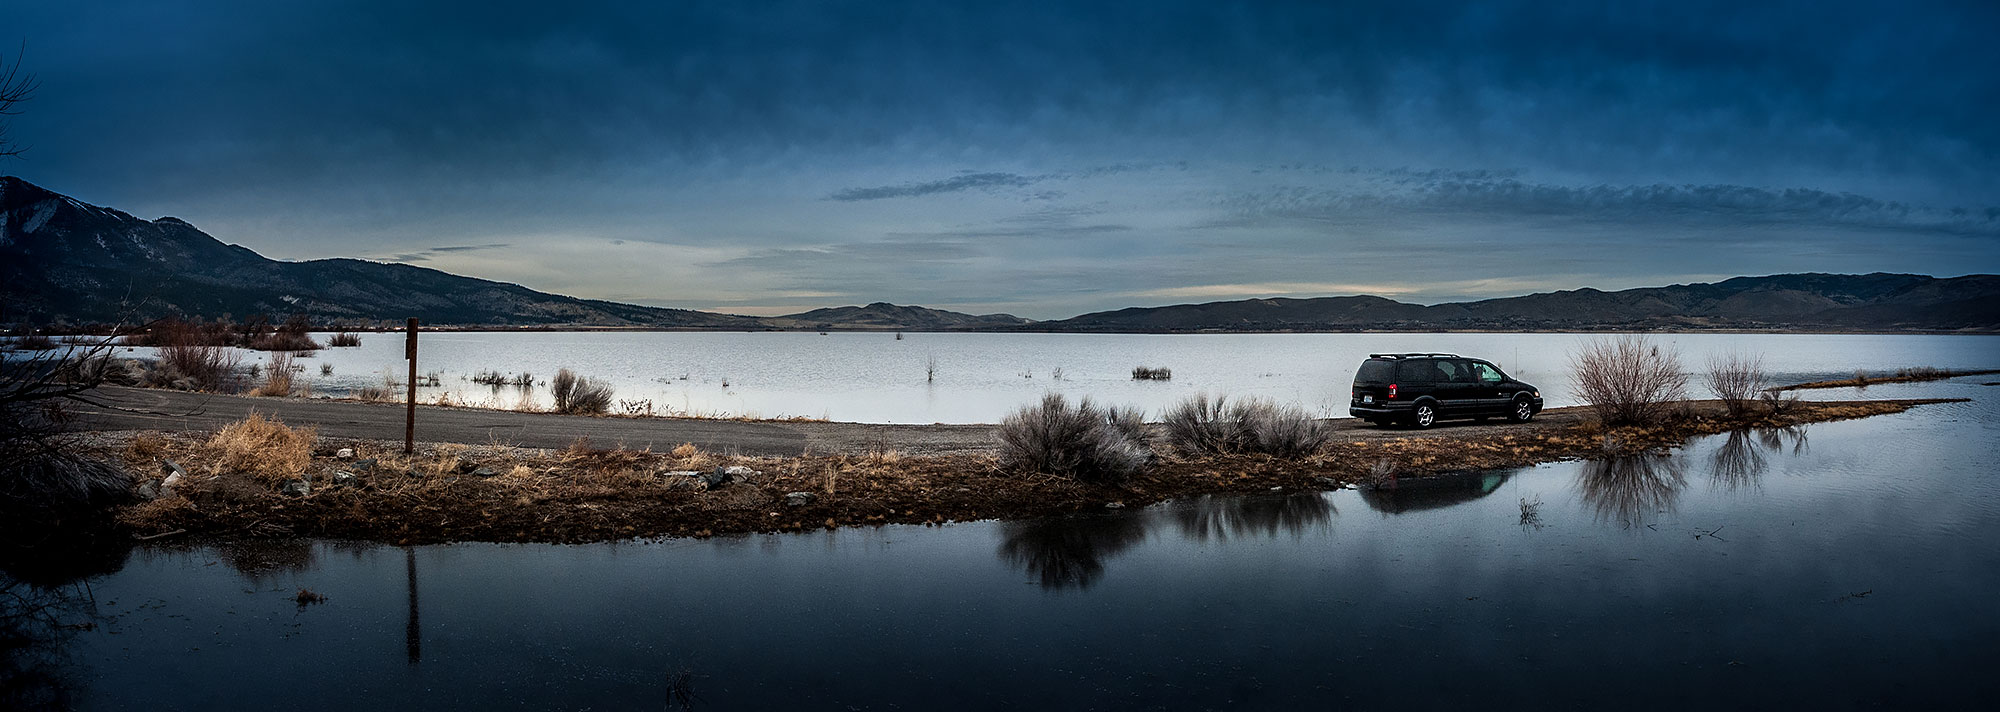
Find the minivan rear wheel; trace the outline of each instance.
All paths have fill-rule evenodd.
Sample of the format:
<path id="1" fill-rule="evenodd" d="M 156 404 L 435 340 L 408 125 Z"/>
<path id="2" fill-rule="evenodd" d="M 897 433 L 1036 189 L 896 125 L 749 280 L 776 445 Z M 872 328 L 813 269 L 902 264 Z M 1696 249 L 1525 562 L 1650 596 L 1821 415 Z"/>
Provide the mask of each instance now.
<path id="1" fill-rule="evenodd" d="M 1419 403 L 1414 408 L 1411 419 L 1411 423 L 1415 428 L 1426 429 L 1431 427 L 1436 423 L 1437 413 L 1435 405 L 1431 403 Z"/>
<path id="2" fill-rule="evenodd" d="M 1526 398 L 1516 398 L 1512 404 L 1509 413 L 1509 420 L 1518 423 L 1528 422 L 1532 419 L 1534 412 L 1531 402 Z"/>

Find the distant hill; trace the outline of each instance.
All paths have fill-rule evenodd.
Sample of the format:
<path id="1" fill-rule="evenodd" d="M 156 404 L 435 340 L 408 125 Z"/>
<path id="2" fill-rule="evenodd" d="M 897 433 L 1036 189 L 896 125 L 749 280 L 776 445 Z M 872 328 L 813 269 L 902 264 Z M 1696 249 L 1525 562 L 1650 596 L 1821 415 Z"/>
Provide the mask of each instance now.
<path id="1" fill-rule="evenodd" d="M 287 262 L 268 259 L 245 247 L 224 244 L 176 217 L 147 221 L 116 210 L 90 205 L 11 177 L 0 177 L 0 322 L 134 322 L 167 316 L 204 317 L 305 314 L 320 322 L 396 322 L 413 315 L 428 323 L 471 325 L 571 325 L 705 328 L 765 328 L 754 318 L 588 300 L 544 293 L 513 284 L 459 276 L 427 268 L 350 259 Z"/>
<path id="2" fill-rule="evenodd" d="M 766 318 L 764 322 L 778 328 L 864 330 L 870 329 L 937 330 L 977 330 L 1019 326 L 1034 323 L 1029 320 L 1007 314 L 972 315 L 917 306 L 903 306 L 879 302 L 863 306 L 849 306 L 817 309 L 797 314 Z"/>
<path id="3" fill-rule="evenodd" d="M 1765 329 L 1812 330 L 2000 330 L 2000 275 L 1975 275 L 1951 278 L 1877 273 L 1864 275 L 1798 274 L 1735 278 L 1716 283 L 1678 285 L 1607 292 L 1588 288 L 1497 299 L 1424 306 L 1370 296 L 1254 299 L 1097 312 L 1057 321 L 1038 322 L 1026 328 L 1039 331 L 1109 332 L 1428 330 Z"/>
<path id="4" fill-rule="evenodd" d="M 13 177 L 0 177 L 0 323 L 136 322 L 167 316 L 211 318 L 303 314 L 322 324 L 398 323 L 410 315 L 436 325 L 512 327 L 617 327 L 734 330 L 758 329 L 1118 332 L 1438 330 L 1743 329 L 1884 331 L 1907 330 L 2000 331 L 2000 275 L 1943 278 L 1904 274 L 1789 274 L 1607 292 L 1589 288 L 1426 307 L 1373 296 L 1253 299 L 1097 312 L 1057 321 L 1036 322 L 1005 314 L 976 315 L 884 303 L 819 309 L 785 316 L 760 318 L 574 298 L 420 267 L 349 259 L 280 262 L 217 240 L 176 217 L 149 221 L 52 192 Z"/>

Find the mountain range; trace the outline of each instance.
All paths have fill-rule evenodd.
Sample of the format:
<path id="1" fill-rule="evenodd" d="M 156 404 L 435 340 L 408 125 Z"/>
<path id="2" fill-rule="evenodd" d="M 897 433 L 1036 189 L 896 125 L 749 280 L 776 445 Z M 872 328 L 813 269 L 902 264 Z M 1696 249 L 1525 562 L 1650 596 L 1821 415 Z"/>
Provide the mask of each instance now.
<path id="1" fill-rule="evenodd" d="M 397 323 L 412 315 L 430 324 L 495 327 L 612 327 L 721 330 L 877 330 L 1126 332 L 1441 330 L 1737 329 L 1886 331 L 1913 330 L 2000 330 L 2000 275 L 1976 275 L 1948 278 L 1903 274 L 1788 274 L 1608 292 L 1587 288 L 1477 301 L 1420 306 L 1375 296 L 1258 299 L 1120 309 L 1041 323 L 1005 314 L 977 315 L 886 303 L 828 308 L 775 317 L 752 317 L 575 298 L 414 266 L 344 258 L 292 262 L 272 260 L 239 245 L 225 244 L 178 218 L 144 219 L 55 193 L 14 177 L 0 177 L 0 324 L 131 323 L 166 316 L 213 318 L 305 314 L 322 325 L 359 326 Z"/>

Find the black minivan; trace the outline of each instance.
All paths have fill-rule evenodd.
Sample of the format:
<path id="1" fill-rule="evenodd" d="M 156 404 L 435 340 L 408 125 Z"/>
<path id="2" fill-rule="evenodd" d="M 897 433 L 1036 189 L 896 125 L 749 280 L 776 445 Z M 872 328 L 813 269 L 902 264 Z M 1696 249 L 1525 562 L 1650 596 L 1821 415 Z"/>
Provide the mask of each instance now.
<path id="1" fill-rule="evenodd" d="M 1536 386 L 1511 378 L 1491 362 L 1444 353 L 1409 353 L 1401 354 L 1373 354 L 1360 366 L 1354 379 L 1350 414 L 1381 426 L 1398 421 L 1426 429 L 1442 419 L 1504 417 L 1515 422 L 1527 422 L 1542 410 L 1544 402 Z"/>

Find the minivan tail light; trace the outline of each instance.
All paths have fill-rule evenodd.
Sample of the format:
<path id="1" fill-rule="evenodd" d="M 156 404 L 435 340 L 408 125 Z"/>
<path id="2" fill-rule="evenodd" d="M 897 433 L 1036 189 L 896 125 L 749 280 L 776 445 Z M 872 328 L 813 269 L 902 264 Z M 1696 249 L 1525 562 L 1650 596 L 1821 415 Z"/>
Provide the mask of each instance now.
<path id="1" fill-rule="evenodd" d="M 1398 385 L 1394 384 L 1390 384 L 1388 387 L 1388 393 L 1387 398 L 1392 399 L 1396 398 Z"/>

